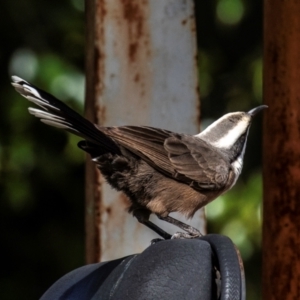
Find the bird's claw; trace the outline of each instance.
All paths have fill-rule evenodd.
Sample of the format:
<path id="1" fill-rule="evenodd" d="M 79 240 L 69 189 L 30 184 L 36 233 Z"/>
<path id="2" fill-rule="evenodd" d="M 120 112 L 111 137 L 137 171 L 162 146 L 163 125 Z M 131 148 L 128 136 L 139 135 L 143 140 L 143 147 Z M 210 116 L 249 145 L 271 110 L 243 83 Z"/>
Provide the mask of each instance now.
<path id="1" fill-rule="evenodd" d="M 194 233 L 180 232 L 176 232 L 176 233 L 172 235 L 171 239 L 192 239 L 197 238 L 203 235 L 200 232 L 196 234 Z"/>
<path id="2" fill-rule="evenodd" d="M 197 229 L 191 226 L 190 225 L 187 231 L 187 233 L 193 237 L 199 237 L 204 235 Z"/>

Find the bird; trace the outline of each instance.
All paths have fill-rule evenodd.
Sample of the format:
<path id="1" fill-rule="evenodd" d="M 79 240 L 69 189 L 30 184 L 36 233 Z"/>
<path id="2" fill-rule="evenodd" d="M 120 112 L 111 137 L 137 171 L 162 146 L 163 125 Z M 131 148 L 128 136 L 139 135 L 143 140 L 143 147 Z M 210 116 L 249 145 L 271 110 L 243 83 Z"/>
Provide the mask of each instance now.
<path id="1" fill-rule="evenodd" d="M 215 121 L 203 131 L 194 135 L 173 132 L 168 130 L 146 126 L 115 126 L 107 127 L 94 124 L 53 96 L 21 78 L 16 76 L 12 76 L 12 84 L 16 91 L 40 108 L 28 108 L 30 114 L 38 118 L 45 124 L 63 129 L 84 139 L 77 144 L 79 148 L 90 154 L 91 158 L 106 180 L 113 188 L 124 193 L 130 200 L 128 211 L 142 223 L 165 239 L 176 238 L 193 238 L 201 235 L 199 230 L 170 216 L 170 213 L 178 212 L 188 219 L 192 218 L 195 212 L 233 187 L 242 171 L 244 157 L 250 125 L 254 116 L 268 106 L 262 105 L 254 108 L 247 112 L 236 112 L 228 113 Z M 184 231 L 171 235 L 149 220 L 150 214 L 155 214 L 160 219 L 177 226 Z"/>

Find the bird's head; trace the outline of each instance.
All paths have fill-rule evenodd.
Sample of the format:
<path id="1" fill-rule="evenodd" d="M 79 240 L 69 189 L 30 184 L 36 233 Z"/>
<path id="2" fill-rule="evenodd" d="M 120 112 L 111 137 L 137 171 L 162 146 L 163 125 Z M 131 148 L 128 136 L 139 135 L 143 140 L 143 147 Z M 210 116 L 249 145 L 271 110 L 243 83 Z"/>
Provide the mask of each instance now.
<path id="1" fill-rule="evenodd" d="M 196 136 L 204 140 L 209 144 L 221 150 L 226 151 L 230 155 L 230 159 L 234 160 L 244 152 L 247 138 L 252 119 L 258 113 L 268 107 L 265 105 L 261 105 L 247 112 L 239 112 L 229 113 L 223 116 L 207 127 L 204 131 Z"/>

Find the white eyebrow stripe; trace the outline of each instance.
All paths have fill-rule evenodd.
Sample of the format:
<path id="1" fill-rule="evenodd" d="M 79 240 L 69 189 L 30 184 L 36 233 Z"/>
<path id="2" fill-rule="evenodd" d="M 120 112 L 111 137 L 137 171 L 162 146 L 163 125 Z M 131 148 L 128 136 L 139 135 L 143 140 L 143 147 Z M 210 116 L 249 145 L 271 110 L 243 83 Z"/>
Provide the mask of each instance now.
<path id="1" fill-rule="evenodd" d="M 211 143 L 214 146 L 218 148 L 229 148 L 233 146 L 233 145 L 237 140 L 246 130 L 249 124 L 248 120 L 244 119 L 243 119 L 239 121 L 239 123 L 235 127 L 230 130 L 220 139 Z"/>

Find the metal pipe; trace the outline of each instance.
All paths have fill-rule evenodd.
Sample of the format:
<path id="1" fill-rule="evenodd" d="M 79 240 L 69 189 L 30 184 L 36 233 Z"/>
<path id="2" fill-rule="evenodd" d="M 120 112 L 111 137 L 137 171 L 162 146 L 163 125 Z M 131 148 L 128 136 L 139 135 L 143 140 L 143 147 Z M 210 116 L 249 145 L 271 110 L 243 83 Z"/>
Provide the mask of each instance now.
<path id="1" fill-rule="evenodd" d="M 87 48 L 86 55 L 87 93 L 87 116 L 101 125 L 148 125 L 168 129 L 176 132 L 195 133 L 199 132 L 199 100 L 197 70 L 195 25 L 193 1 L 173 0 L 149 0 L 145 1 L 135 0 L 86 0 L 87 18 Z M 87 162 L 86 188 L 87 262 L 107 260 L 141 251 L 149 245 L 151 239 L 157 237 L 125 211 L 129 201 L 125 196 L 112 190 L 103 180 L 92 165 Z M 204 222 L 203 211 L 193 218 L 192 225 L 204 231 Z M 166 230 L 175 232 L 176 228 L 171 228 L 159 223 Z M 153 222 L 160 223 L 158 219 Z"/>
<path id="2" fill-rule="evenodd" d="M 300 1 L 265 0 L 264 5 L 264 99 L 269 108 L 264 120 L 264 148 L 263 152 L 264 164 L 263 174 L 264 184 L 263 241 L 263 299 L 300 299 L 300 201 L 300 85 Z"/>

